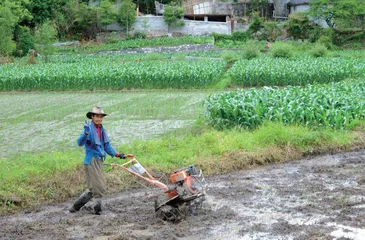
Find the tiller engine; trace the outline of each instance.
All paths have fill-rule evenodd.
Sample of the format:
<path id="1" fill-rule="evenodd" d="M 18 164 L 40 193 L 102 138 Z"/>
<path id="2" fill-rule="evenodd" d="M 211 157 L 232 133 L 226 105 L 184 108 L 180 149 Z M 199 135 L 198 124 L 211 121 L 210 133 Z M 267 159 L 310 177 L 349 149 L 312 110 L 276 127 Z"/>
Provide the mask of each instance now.
<path id="1" fill-rule="evenodd" d="M 187 167 L 174 171 L 169 177 L 171 184 L 167 185 L 161 182 L 154 177 L 134 158 L 133 159 L 123 164 L 115 163 L 109 164 L 112 166 L 117 166 L 139 178 L 157 187 L 163 191 L 163 195 L 159 196 L 155 201 L 155 212 L 157 217 L 165 221 L 178 222 L 189 214 L 196 214 L 197 210 L 202 207 L 202 203 L 205 199 L 205 180 L 201 169 L 199 172 L 194 165 L 190 165 Z"/>

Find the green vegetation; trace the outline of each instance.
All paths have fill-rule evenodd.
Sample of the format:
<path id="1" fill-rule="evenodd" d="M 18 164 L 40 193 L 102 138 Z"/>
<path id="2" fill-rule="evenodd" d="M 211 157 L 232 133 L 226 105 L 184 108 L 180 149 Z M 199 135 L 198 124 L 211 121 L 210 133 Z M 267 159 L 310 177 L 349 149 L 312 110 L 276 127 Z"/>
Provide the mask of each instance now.
<path id="1" fill-rule="evenodd" d="M 340 81 L 351 77 L 355 78 L 364 76 L 365 72 L 365 63 L 364 59 L 350 58 L 324 58 L 300 57 L 291 59 L 283 58 L 272 58 L 267 56 L 248 60 L 240 60 L 236 62 L 228 72 L 231 76 L 232 80 L 232 84 L 244 87 L 251 86 L 275 86 L 298 85 L 303 85 L 317 83 L 326 83 Z"/>
<path id="2" fill-rule="evenodd" d="M 285 124 L 301 124 L 313 128 L 326 127 L 338 129 L 348 129 L 353 127 L 353 122 L 365 119 L 365 105 L 363 99 L 365 92 L 365 81 L 362 79 L 355 81 L 349 81 L 334 83 L 327 85 L 309 85 L 303 88 L 299 87 L 289 87 L 282 89 L 265 88 L 261 90 L 240 90 L 236 92 L 230 92 L 212 95 L 207 100 L 205 104 L 206 108 L 206 113 L 209 123 L 216 128 L 220 129 L 236 127 L 240 127 L 252 129 L 257 127 L 267 121 L 281 122 Z"/>
<path id="3" fill-rule="evenodd" d="M 138 39 L 122 40 L 110 43 L 104 44 L 97 44 L 99 43 L 92 44 L 88 44 L 79 46 L 61 47 L 54 47 L 52 51 L 56 54 L 77 53 L 96 53 L 102 51 L 115 51 L 132 48 L 154 47 L 159 46 L 173 46 L 187 44 L 197 44 L 212 43 L 213 41 L 212 37 L 200 37 L 186 36 L 184 37 L 172 38 L 166 37 L 156 38 L 145 40 L 147 39 Z"/>
<path id="4" fill-rule="evenodd" d="M 180 27 L 184 25 L 184 23 L 182 20 L 182 19 L 184 16 L 184 9 L 177 5 L 176 3 L 172 2 L 164 8 L 164 12 L 163 14 L 165 22 L 170 26 L 175 26 Z"/>
<path id="5" fill-rule="evenodd" d="M 136 13 L 135 15 L 136 4 L 131 1 L 133 0 L 125 0 L 121 2 L 119 13 L 120 13 L 119 20 L 120 23 L 122 27 L 124 27 L 126 30 L 128 34 L 129 30 L 135 22 L 136 20 Z"/>
<path id="6" fill-rule="evenodd" d="M 225 61 L 196 61 L 192 62 L 178 61 L 169 62 L 165 61 L 127 62 L 123 63 L 105 62 L 85 62 L 60 64 L 35 65 L 22 67 L 15 65 L 8 65 L 3 67 L 0 73 L 0 90 L 6 91 L 17 90 L 71 90 L 96 89 L 120 89 L 135 88 L 150 89 L 173 88 L 199 88 L 208 86 L 217 81 L 224 71 L 225 65 Z"/>
<path id="7" fill-rule="evenodd" d="M 317 18 L 325 21 L 330 28 L 340 27 L 361 27 L 361 23 L 355 19 L 358 17 L 364 16 L 365 12 L 365 3 L 361 0 L 333 0 L 330 2 L 327 0 L 311 0 L 310 5 L 309 16 Z"/>

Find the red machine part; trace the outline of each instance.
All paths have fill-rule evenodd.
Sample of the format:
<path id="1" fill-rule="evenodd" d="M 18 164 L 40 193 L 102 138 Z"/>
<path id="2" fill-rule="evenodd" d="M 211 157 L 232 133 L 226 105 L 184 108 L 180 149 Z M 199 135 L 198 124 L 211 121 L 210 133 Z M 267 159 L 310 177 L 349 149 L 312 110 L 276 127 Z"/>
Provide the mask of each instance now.
<path id="1" fill-rule="evenodd" d="M 178 172 L 177 172 L 173 174 L 170 175 L 170 181 L 174 184 L 178 183 L 179 182 L 183 181 L 188 177 L 188 173 L 187 175 L 186 171 L 180 171 Z"/>

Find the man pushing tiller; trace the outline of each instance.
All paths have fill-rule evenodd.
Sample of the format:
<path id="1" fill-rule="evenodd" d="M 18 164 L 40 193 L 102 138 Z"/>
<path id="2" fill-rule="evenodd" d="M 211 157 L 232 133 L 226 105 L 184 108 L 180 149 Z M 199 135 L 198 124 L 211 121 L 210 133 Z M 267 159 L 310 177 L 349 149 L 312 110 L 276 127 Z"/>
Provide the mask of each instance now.
<path id="1" fill-rule="evenodd" d="M 118 157 L 123 159 L 127 158 L 133 158 L 133 154 L 125 154 L 116 152 L 110 143 L 110 141 L 106 131 L 102 125 L 103 118 L 108 114 L 105 114 L 101 107 L 94 107 L 91 112 L 86 113 L 86 117 L 93 120 L 89 123 L 85 122 L 83 131 L 77 141 L 78 146 L 84 146 L 86 155 L 83 161 L 87 186 L 88 189 L 84 192 L 80 196 L 69 210 L 72 213 L 78 211 L 87 203 L 92 200 L 91 204 L 85 205 L 85 209 L 95 214 L 99 215 L 102 210 L 101 204 L 101 200 L 104 194 L 106 187 L 103 172 L 103 162 L 106 156 L 106 153 L 113 157 Z"/>

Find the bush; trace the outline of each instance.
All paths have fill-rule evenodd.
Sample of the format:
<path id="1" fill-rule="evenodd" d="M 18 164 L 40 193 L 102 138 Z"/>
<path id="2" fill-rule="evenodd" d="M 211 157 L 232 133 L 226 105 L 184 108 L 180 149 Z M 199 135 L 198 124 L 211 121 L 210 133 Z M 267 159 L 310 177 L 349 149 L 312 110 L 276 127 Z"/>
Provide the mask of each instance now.
<path id="1" fill-rule="evenodd" d="M 111 33 L 107 36 L 106 37 L 106 42 L 109 43 L 115 43 L 119 41 L 120 41 L 120 37 L 118 33 L 117 32 L 113 32 Z"/>
<path id="2" fill-rule="evenodd" d="M 300 12 L 296 12 L 296 13 L 289 15 L 289 18 L 286 23 L 286 28 L 289 35 L 294 37 L 296 39 L 307 39 L 309 36 L 309 32 L 311 28 L 311 23 L 308 18 L 304 13 Z"/>
<path id="3" fill-rule="evenodd" d="M 277 58 L 281 57 L 282 58 L 289 58 L 293 56 L 293 50 L 291 45 L 281 42 L 276 42 L 272 45 L 271 52 L 273 57 Z"/>
<path id="4" fill-rule="evenodd" d="M 30 32 L 29 28 L 27 27 L 20 27 L 17 32 L 16 30 L 17 39 L 17 43 L 15 52 L 15 56 L 17 56 L 21 57 L 27 55 L 30 49 L 34 49 L 35 45 L 34 42 L 34 38 Z"/>
<path id="5" fill-rule="evenodd" d="M 133 39 L 146 39 L 146 33 L 142 32 L 138 32 L 138 31 L 133 34 Z"/>
<path id="6" fill-rule="evenodd" d="M 325 45 L 317 43 L 311 50 L 310 53 L 313 57 L 322 57 L 326 56 L 327 52 L 327 49 Z"/>
<path id="7" fill-rule="evenodd" d="M 255 58 L 259 55 L 259 45 L 258 47 L 257 42 L 250 41 L 244 46 L 243 50 L 243 58 L 249 60 Z"/>
<path id="8" fill-rule="evenodd" d="M 231 40 L 232 38 L 232 36 L 227 34 L 212 33 L 213 39 L 214 37 L 214 42 L 219 42 L 225 40 Z"/>
<path id="9" fill-rule="evenodd" d="M 184 22 L 180 20 L 183 18 L 184 14 L 184 9 L 181 7 L 177 6 L 177 4 L 173 2 L 171 2 L 169 6 L 168 4 L 164 9 L 164 11 L 163 16 L 166 23 L 170 26 L 175 26 L 180 27 L 184 25 Z"/>
<path id="10" fill-rule="evenodd" d="M 235 31 L 237 32 L 233 32 L 232 35 L 231 40 L 238 41 L 246 41 L 250 38 L 250 34 L 247 32 L 239 31 Z"/>
<path id="11" fill-rule="evenodd" d="M 260 31 L 261 28 L 263 28 L 263 21 L 260 17 L 258 12 L 255 13 L 254 12 L 252 17 L 253 19 L 249 26 L 248 31 L 251 35 L 259 31 Z"/>
<path id="12" fill-rule="evenodd" d="M 328 36 L 322 36 L 318 39 L 317 43 L 318 43 L 325 46 L 327 49 L 331 49 L 332 47 L 332 39 Z"/>
<path id="13" fill-rule="evenodd" d="M 310 29 L 309 33 L 308 40 L 312 43 L 316 42 L 322 35 L 322 28 L 319 26 L 315 26 L 314 28 Z"/>
<path id="14" fill-rule="evenodd" d="M 239 57 L 235 52 L 229 51 L 230 52 L 226 51 L 224 52 L 222 52 L 221 56 L 224 58 L 227 63 L 231 65 L 232 64 L 238 60 L 239 58 Z"/>
<path id="15" fill-rule="evenodd" d="M 282 35 L 282 30 L 280 26 L 275 22 L 266 22 L 264 23 L 264 27 L 266 34 L 265 34 L 267 38 L 262 40 L 267 40 L 271 42 L 275 41 L 278 37 Z"/>

